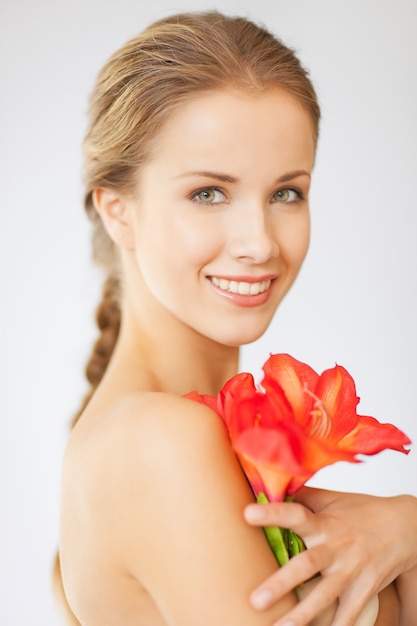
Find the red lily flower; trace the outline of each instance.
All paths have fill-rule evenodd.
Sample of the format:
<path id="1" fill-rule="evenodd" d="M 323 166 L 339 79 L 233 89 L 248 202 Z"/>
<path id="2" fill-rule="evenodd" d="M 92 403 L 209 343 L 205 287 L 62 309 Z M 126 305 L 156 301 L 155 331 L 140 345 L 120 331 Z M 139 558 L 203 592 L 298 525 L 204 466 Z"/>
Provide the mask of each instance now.
<path id="1" fill-rule="evenodd" d="M 216 398 L 212 396 L 201 396 L 194 391 L 186 396 L 209 406 L 221 416 L 228 430 L 231 442 L 256 496 L 261 492 L 265 493 L 269 501 L 279 501 L 294 493 L 319 469 L 340 460 L 359 462 L 356 454 L 374 454 L 388 448 L 408 453 L 404 446 L 411 443 L 407 436 L 391 424 L 381 424 L 373 417 L 357 415 L 356 408 L 359 401 L 352 376 L 342 367 L 337 365 L 319 375 L 312 368 L 287 354 L 271 355 L 264 367 L 264 377 L 261 389 L 256 388 L 253 377 L 246 373 L 238 374 L 226 383 Z"/>

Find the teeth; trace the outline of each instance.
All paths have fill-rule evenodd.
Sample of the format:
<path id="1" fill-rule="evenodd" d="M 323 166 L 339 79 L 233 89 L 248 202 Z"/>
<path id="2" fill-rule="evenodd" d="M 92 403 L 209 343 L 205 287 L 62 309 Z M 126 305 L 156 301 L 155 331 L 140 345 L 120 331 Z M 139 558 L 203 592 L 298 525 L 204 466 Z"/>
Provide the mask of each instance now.
<path id="1" fill-rule="evenodd" d="M 242 282 L 238 284 L 238 293 L 241 295 L 249 295 L 250 293 L 250 286 L 252 286 L 248 283 Z"/>
<path id="2" fill-rule="evenodd" d="M 211 277 L 211 280 L 214 285 L 225 291 L 242 295 L 257 295 L 264 292 L 270 287 L 271 283 L 270 279 L 261 282 L 253 283 L 245 282 L 231 281 L 221 278 Z"/>

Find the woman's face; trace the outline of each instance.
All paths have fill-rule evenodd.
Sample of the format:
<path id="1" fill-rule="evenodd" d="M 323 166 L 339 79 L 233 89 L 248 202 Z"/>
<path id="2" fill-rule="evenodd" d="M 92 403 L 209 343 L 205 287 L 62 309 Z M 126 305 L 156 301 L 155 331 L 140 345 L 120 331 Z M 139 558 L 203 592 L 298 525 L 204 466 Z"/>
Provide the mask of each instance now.
<path id="1" fill-rule="evenodd" d="M 138 300 L 149 297 L 183 324 L 220 343 L 234 346 L 254 341 L 267 329 L 277 307 L 295 279 L 307 251 L 309 240 L 309 217 L 308 196 L 315 149 L 314 133 L 310 117 L 291 95 L 279 88 L 252 96 L 238 91 L 217 91 L 197 97 L 184 105 L 171 116 L 154 143 L 151 158 L 140 171 L 137 195 L 128 201 L 134 233 L 135 259 L 142 285 Z"/>

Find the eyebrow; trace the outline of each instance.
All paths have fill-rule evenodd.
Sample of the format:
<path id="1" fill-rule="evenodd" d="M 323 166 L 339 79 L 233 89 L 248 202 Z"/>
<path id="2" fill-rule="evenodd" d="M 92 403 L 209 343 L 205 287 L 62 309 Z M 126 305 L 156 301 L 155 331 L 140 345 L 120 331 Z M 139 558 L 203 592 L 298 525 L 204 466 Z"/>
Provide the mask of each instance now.
<path id="1" fill-rule="evenodd" d="M 201 177 L 212 178 L 222 181 L 220 182 L 225 182 L 234 183 L 239 182 L 239 178 L 229 175 L 211 171 L 207 171 L 197 171 L 187 172 L 176 177 L 176 178 L 195 177 Z"/>
<path id="2" fill-rule="evenodd" d="M 311 174 L 308 172 L 304 170 L 295 170 L 297 171 L 290 172 L 278 178 L 276 182 L 280 183 L 285 182 L 287 182 L 295 178 L 302 176 L 306 176 L 311 179 Z"/>
<path id="3" fill-rule="evenodd" d="M 216 172 L 203 170 L 204 171 L 195 171 L 187 172 L 176 177 L 178 178 L 193 177 L 203 177 L 210 178 L 218 180 L 222 182 L 235 183 L 240 182 L 239 178 L 223 173 Z M 276 183 L 280 183 L 287 182 L 301 176 L 308 176 L 310 179 L 311 177 L 310 173 L 304 170 L 294 170 L 296 171 L 289 172 L 280 177 L 276 179 Z"/>

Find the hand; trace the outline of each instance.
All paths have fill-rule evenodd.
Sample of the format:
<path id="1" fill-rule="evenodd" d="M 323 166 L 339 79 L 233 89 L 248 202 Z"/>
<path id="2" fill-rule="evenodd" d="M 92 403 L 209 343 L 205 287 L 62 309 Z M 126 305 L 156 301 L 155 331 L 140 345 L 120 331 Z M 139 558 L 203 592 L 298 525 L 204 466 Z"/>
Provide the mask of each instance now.
<path id="1" fill-rule="evenodd" d="M 304 599 L 284 617 L 277 622 L 275 626 L 304 626 L 338 598 L 339 604 L 332 626 L 351 626 L 370 597 L 382 590 L 398 576 L 417 567 L 417 546 L 415 540 L 417 533 L 417 501 L 409 495 L 383 498 L 359 494 L 342 493 L 304 487 L 297 493 L 294 503 L 279 503 L 264 505 L 249 505 L 245 511 L 245 518 L 251 524 L 261 526 L 272 525 L 291 528 L 303 538 L 308 550 L 294 557 L 251 594 L 251 602 L 254 608 L 261 610 L 272 604 L 280 597 L 304 581 L 321 571 L 322 579 L 313 592 Z"/>

